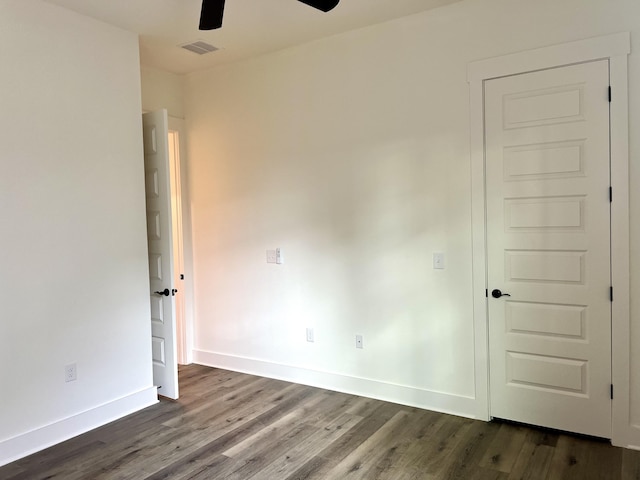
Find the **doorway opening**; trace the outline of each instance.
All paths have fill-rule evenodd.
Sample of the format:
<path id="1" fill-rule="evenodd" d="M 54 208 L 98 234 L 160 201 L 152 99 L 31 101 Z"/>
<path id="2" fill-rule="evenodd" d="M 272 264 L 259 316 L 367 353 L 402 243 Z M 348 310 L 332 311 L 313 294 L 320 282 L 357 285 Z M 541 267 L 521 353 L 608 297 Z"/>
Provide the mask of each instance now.
<path id="1" fill-rule="evenodd" d="M 184 365 L 192 363 L 191 347 L 192 343 L 191 325 L 192 313 L 192 278 L 189 260 L 191 256 L 190 241 L 190 228 L 188 202 L 186 198 L 186 187 L 184 183 L 186 179 L 184 160 L 184 146 L 181 140 L 182 126 L 182 120 L 169 117 L 169 128 L 168 135 L 171 200 L 173 263 L 173 284 L 178 291 L 175 297 L 176 347 L 176 357 L 178 365 Z"/>
<path id="2" fill-rule="evenodd" d="M 191 229 L 189 203 L 186 186 L 182 180 L 187 178 L 183 142 L 183 120 L 168 118 L 166 110 L 143 113 L 144 165 L 149 263 L 150 309 L 153 375 L 153 383 L 158 387 L 160 395 L 176 400 L 179 394 L 178 365 L 191 363 L 193 300 Z"/>

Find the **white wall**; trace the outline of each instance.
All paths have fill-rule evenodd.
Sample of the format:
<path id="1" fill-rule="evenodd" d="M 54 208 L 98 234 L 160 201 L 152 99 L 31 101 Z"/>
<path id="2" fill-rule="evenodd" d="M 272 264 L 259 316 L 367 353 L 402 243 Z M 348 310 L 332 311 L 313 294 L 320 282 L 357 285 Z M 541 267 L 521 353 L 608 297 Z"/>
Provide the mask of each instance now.
<path id="1" fill-rule="evenodd" d="M 468 0 L 429 12 L 363 29 L 241 63 L 187 76 L 184 107 L 188 126 L 196 276 L 196 361 L 335 388 L 472 416 L 475 412 L 471 270 L 471 224 L 468 62 L 480 59 L 621 31 L 632 31 L 634 53 L 640 46 L 640 4 L 635 0 Z M 639 253 L 632 250 L 632 365 L 638 365 L 640 350 L 640 288 L 635 274 L 640 266 Z M 640 55 L 630 56 L 630 131 L 637 131 Z M 640 196 L 631 188 L 632 246 L 638 243 L 640 232 Z M 636 367 L 632 376 L 632 421 L 640 424 L 640 382 Z M 640 172 L 634 159 L 640 152 L 637 136 L 632 135 L 630 183 L 637 186 Z M 282 247 L 286 263 L 280 267 L 265 264 L 265 249 Z M 432 252 L 446 252 L 446 270 L 432 270 Z M 315 327 L 316 343 L 305 343 L 305 327 Z M 354 334 L 363 334 L 365 349 L 354 349 Z"/>
<path id="2" fill-rule="evenodd" d="M 0 4 L 0 106 L 0 272 L 0 387 L 0 464 L 76 434 L 155 402 L 155 390 L 152 383 L 141 129 L 140 77 L 137 36 L 36 0 L 3 0 Z M 77 382 L 64 383 L 64 365 L 77 363 Z"/>
<path id="3" fill-rule="evenodd" d="M 145 66 L 141 66 L 141 73 L 142 95 L 142 107 L 144 111 L 153 111 L 161 109 L 167 109 L 168 115 L 177 118 L 184 119 L 183 88 L 183 77 L 172 73 Z"/>

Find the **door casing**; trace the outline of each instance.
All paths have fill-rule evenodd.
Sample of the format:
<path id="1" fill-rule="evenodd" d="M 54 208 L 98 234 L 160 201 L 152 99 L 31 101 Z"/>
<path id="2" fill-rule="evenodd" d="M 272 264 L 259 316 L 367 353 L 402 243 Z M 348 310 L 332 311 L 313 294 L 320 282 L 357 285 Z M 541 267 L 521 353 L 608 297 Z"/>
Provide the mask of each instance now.
<path id="1" fill-rule="evenodd" d="M 610 110 L 611 146 L 611 183 L 613 190 L 613 201 L 611 205 L 611 267 L 614 298 L 612 305 L 612 376 L 614 388 L 612 427 L 612 444 L 622 446 L 640 445 L 640 429 L 630 424 L 630 360 L 629 274 L 629 193 L 628 176 L 629 166 L 627 57 L 630 52 L 630 34 L 626 32 L 574 42 L 472 62 L 468 68 L 468 81 L 470 85 L 471 169 L 472 191 L 473 277 L 474 342 L 476 418 L 490 420 L 489 403 L 488 309 L 486 297 L 487 281 L 485 182 L 484 97 L 484 82 L 491 79 L 609 58 L 612 99 Z"/>

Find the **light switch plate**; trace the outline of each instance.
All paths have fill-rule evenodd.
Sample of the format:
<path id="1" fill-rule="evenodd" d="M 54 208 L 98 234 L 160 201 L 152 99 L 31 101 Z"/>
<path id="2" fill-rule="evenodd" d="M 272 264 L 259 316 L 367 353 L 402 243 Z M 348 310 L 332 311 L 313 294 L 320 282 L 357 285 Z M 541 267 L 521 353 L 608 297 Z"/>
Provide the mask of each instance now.
<path id="1" fill-rule="evenodd" d="M 444 253 L 434 253 L 433 256 L 433 268 L 436 269 L 444 269 L 445 267 L 445 258 Z"/>
<path id="2" fill-rule="evenodd" d="M 276 250 L 268 250 L 267 249 L 266 254 L 267 263 L 270 263 L 275 264 L 276 262 Z"/>

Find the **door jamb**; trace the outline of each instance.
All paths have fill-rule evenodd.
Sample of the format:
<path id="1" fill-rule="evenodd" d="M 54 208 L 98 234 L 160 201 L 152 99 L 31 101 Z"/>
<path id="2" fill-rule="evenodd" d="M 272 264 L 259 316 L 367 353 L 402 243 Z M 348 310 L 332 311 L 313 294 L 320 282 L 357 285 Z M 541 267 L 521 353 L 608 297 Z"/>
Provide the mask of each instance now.
<path id="1" fill-rule="evenodd" d="M 612 381 L 615 386 L 615 394 L 612 404 L 612 444 L 623 446 L 640 445 L 640 427 L 631 426 L 630 409 L 630 378 L 629 253 L 629 193 L 628 174 L 629 168 L 627 56 L 630 52 L 630 33 L 624 32 L 472 62 L 468 67 L 468 80 L 470 88 L 470 117 L 472 225 L 474 343 L 476 418 L 490 420 L 489 402 L 488 309 L 486 294 L 487 283 L 485 182 L 484 95 L 484 82 L 491 79 L 608 58 L 610 67 L 610 83 L 613 94 L 610 107 L 611 183 L 613 190 L 613 201 L 611 205 L 611 245 L 615 245 L 611 252 L 611 272 L 615 295 L 612 304 Z"/>

